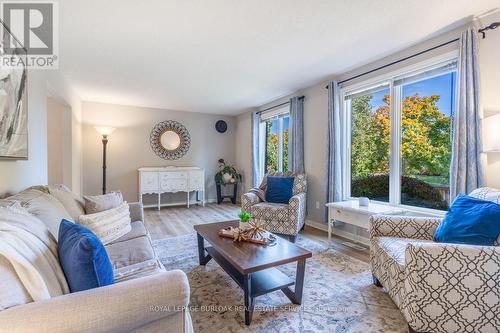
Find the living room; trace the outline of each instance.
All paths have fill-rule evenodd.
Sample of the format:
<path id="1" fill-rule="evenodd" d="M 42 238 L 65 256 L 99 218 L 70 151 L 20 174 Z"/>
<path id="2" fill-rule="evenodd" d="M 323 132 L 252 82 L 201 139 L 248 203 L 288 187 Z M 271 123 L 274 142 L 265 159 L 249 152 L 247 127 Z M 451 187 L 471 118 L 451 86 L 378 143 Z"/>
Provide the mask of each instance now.
<path id="1" fill-rule="evenodd" d="M 500 0 L 464 1 L 238 1 L 85 1 L 0 1 L 3 43 L 0 51 L 3 88 L 0 97 L 0 332 L 410 332 L 500 332 L 500 133 L 500 65 Z"/>

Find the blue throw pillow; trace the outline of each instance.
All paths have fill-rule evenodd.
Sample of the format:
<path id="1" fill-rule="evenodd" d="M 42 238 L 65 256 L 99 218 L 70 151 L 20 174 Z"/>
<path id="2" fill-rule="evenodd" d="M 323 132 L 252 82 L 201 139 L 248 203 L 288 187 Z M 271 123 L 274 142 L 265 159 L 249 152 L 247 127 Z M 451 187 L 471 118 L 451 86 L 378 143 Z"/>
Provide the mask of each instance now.
<path id="1" fill-rule="evenodd" d="M 93 232 L 81 225 L 70 222 L 66 220 L 62 220 L 59 229 L 58 248 L 59 260 L 67 280 L 71 292 L 76 292 L 113 284 L 114 280 L 113 268 L 103 244 Z"/>
<path id="2" fill-rule="evenodd" d="M 445 217 L 438 227 L 436 231 L 434 239 L 436 242 L 478 245 L 490 246 L 494 244 L 500 233 L 500 205 L 493 202 L 480 199 L 464 195 L 460 195 L 455 199 Z"/>
<path id="3" fill-rule="evenodd" d="M 293 195 L 293 189 L 294 177 L 274 176 L 267 176 L 266 202 L 288 204 L 289 200 Z"/>

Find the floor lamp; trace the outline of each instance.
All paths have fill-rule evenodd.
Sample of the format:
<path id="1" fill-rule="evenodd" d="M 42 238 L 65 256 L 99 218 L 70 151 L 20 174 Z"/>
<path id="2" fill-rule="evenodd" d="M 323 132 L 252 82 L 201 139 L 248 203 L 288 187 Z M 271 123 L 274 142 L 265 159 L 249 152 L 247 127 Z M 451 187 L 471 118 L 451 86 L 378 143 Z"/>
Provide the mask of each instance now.
<path id="1" fill-rule="evenodd" d="M 106 149 L 108 141 L 108 136 L 111 135 L 115 128 L 111 127 L 101 126 L 96 126 L 94 127 L 98 133 L 102 135 L 103 152 L 102 167 L 102 194 L 106 194 Z"/>

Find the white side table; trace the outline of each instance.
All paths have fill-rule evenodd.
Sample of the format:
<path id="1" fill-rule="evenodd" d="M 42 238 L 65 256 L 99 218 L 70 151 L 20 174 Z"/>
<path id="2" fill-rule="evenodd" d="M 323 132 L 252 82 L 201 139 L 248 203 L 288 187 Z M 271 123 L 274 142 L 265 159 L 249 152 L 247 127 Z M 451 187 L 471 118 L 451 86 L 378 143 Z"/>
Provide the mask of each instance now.
<path id="1" fill-rule="evenodd" d="M 327 203 L 328 211 L 328 240 L 331 241 L 331 235 L 333 231 L 333 226 L 335 221 L 338 221 L 357 226 L 365 229 L 369 229 L 369 220 L 372 215 L 379 214 L 395 214 L 404 213 L 404 209 L 394 206 L 370 202 L 369 206 L 359 206 L 358 199 L 354 200 L 350 200 L 338 202 Z"/>

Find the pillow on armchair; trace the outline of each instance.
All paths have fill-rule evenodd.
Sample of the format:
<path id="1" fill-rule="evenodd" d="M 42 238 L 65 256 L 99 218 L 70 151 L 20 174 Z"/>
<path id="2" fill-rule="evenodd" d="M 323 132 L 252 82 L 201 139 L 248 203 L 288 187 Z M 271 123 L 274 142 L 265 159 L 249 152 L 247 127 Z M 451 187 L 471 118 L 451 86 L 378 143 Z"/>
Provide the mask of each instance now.
<path id="1" fill-rule="evenodd" d="M 294 177 L 278 176 L 267 176 L 266 202 L 288 204 L 289 200 L 293 195 L 293 191 Z"/>

